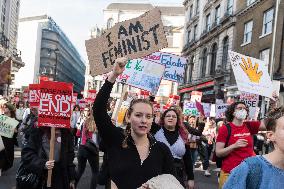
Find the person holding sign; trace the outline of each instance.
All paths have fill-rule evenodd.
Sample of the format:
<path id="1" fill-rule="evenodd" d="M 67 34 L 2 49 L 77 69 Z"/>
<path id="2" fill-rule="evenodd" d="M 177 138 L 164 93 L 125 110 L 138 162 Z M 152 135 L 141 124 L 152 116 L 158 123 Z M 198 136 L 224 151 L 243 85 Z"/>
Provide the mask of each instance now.
<path id="1" fill-rule="evenodd" d="M 21 161 L 26 169 L 37 175 L 42 179 L 39 184 L 38 189 L 46 188 L 47 171 L 51 169 L 53 170 L 51 184 L 52 182 L 52 188 L 61 189 L 75 189 L 75 165 L 73 162 L 75 154 L 74 151 L 74 146 L 73 137 L 71 133 L 68 129 L 56 129 L 55 134 L 54 160 L 48 160 L 48 155 L 50 150 L 51 128 L 49 127 L 39 127 L 32 130 L 29 138 L 27 144 L 23 148 L 21 153 L 22 157 Z M 17 188 L 21 188 L 20 186 Z"/>
<path id="2" fill-rule="evenodd" d="M 0 176 L 2 171 L 5 171 L 9 169 L 13 166 L 14 156 L 14 146 L 15 142 L 14 137 L 10 138 L 4 136 L 0 136 L 2 139 L 5 149 L 0 152 Z M 5 103 L 3 107 L 3 111 L 4 115 L 9 117 L 10 118 L 15 118 L 15 108 L 12 104 L 8 103 Z M 2 123 L 0 126 L 2 127 Z M 16 129 L 15 130 L 16 132 Z"/>
<path id="3" fill-rule="evenodd" d="M 124 71 L 127 60 L 126 58 L 120 58 L 116 60 L 113 68 L 97 96 L 93 106 L 93 112 L 96 124 L 101 137 L 105 144 L 108 154 L 109 171 L 111 180 L 116 184 L 119 189 L 132 189 L 141 187 L 145 183 L 153 177 L 163 174 L 170 174 L 175 175 L 174 162 L 169 148 L 163 143 L 156 141 L 149 133 L 153 120 L 153 110 L 152 105 L 148 100 L 142 99 L 136 99 L 131 101 L 129 109 L 126 115 L 127 126 L 125 132 L 120 128 L 115 127 L 107 113 L 107 105 L 110 94 L 117 77 Z"/>
<path id="4" fill-rule="evenodd" d="M 228 107 L 225 113 L 226 119 L 229 123 L 220 127 L 217 138 L 216 145 L 216 155 L 221 158 L 223 158 L 222 163 L 221 170 L 220 174 L 219 187 L 221 189 L 229 176 L 231 170 L 240 164 L 243 160 L 247 158 L 255 155 L 253 148 L 253 140 L 252 135 L 257 134 L 259 130 L 266 130 L 265 125 L 259 121 L 245 121 L 248 115 L 248 109 L 244 102 L 235 102 Z"/>
<path id="5" fill-rule="evenodd" d="M 222 189 L 244 189 L 248 188 L 253 189 L 253 188 L 264 189 L 277 189 L 284 188 L 284 141 L 284 106 L 274 109 L 269 112 L 265 120 L 267 131 L 267 137 L 273 144 L 275 150 L 270 153 L 262 156 L 258 156 L 249 158 L 244 161 L 237 167 L 231 172 L 230 176 Z"/>

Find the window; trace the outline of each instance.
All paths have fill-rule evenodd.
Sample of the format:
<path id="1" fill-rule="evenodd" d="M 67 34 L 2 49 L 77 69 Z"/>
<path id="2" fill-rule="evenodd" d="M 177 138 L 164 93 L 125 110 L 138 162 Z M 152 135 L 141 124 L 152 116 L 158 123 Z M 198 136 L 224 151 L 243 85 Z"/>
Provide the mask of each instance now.
<path id="1" fill-rule="evenodd" d="M 203 50 L 202 57 L 201 72 L 201 78 L 205 77 L 206 71 L 207 57 L 207 49 L 206 48 Z"/>
<path id="2" fill-rule="evenodd" d="M 274 10 L 273 8 L 270 9 L 264 12 L 263 20 L 263 24 L 262 35 L 263 35 L 267 34 L 272 33 L 273 18 Z"/>
<path id="3" fill-rule="evenodd" d="M 226 68 L 228 55 L 229 43 L 229 39 L 227 35 L 223 40 L 223 45 L 222 60 L 222 66 L 225 70 Z"/>
<path id="4" fill-rule="evenodd" d="M 196 37 L 197 33 L 197 25 L 194 26 L 193 40 L 197 40 L 196 39 L 197 35 Z"/>
<path id="5" fill-rule="evenodd" d="M 247 0 L 247 6 L 248 6 L 255 2 L 257 0 Z"/>
<path id="6" fill-rule="evenodd" d="M 230 16 L 233 12 L 233 0 L 227 0 L 227 14 L 230 14 Z"/>
<path id="7" fill-rule="evenodd" d="M 210 15 L 209 13 L 206 17 L 206 23 L 205 30 L 208 31 L 210 30 Z"/>
<path id="8" fill-rule="evenodd" d="M 113 18 L 109 18 L 107 22 L 107 29 L 111 28 L 113 26 L 114 22 Z"/>
<path id="9" fill-rule="evenodd" d="M 253 21 L 248 21 L 250 22 L 245 23 L 244 30 L 244 40 L 243 42 L 244 44 L 252 42 L 251 41 L 252 35 Z"/>
<path id="10" fill-rule="evenodd" d="M 197 15 L 199 12 L 199 0 L 196 0 L 196 5 L 195 14 Z"/>
<path id="11" fill-rule="evenodd" d="M 217 56 L 217 45 L 215 42 L 212 47 L 211 62 L 210 67 L 211 65 L 210 70 L 210 75 L 215 75 L 216 64 Z"/>
<path id="12" fill-rule="evenodd" d="M 218 25 L 220 21 L 220 5 L 218 5 L 215 9 L 215 18 L 214 23 Z"/>
<path id="13" fill-rule="evenodd" d="M 270 56 L 269 58 L 270 49 L 268 48 L 269 49 L 265 49 L 261 51 L 260 52 L 259 59 L 264 61 L 266 66 L 268 66 L 269 60 Z"/>
<path id="14" fill-rule="evenodd" d="M 190 31 L 189 29 L 187 38 L 188 40 L 187 39 L 188 43 L 191 41 L 191 29 Z"/>
<path id="15" fill-rule="evenodd" d="M 194 63 L 195 58 L 194 60 L 194 56 L 193 55 L 190 59 L 190 61 L 188 65 L 187 72 L 187 78 L 186 82 L 189 83 L 192 81 L 192 75 Z"/>
<path id="16" fill-rule="evenodd" d="M 189 19 L 193 18 L 192 17 L 193 11 L 193 5 L 190 6 L 189 15 Z"/>

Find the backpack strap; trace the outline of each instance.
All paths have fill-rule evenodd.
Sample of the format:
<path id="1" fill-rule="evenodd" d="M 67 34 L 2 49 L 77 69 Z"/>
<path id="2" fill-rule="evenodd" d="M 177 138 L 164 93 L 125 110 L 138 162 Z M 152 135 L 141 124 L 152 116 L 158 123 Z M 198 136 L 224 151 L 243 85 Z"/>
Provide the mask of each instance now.
<path id="1" fill-rule="evenodd" d="M 246 158 L 248 159 L 244 160 L 247 164 L 249 168 L 249 171 L 246 180 L 246 188 L 252 189 L 256 189 L 260 188 L 260 186 L 262 179 L 262 165 L 260 161 L 259 162 L 259 157 L 255 156 L 257 157 Z"/>
<path id="2" fill-rule="evenodd" d="M 225 125 L 227 129 L 228 133 L 225 144 L 224 148 L 225 147 L 227 147 L 229 142 L 229 140 L 231 136 L 231 125 L 230 127 L 229 123 L 225 124 Z"/>

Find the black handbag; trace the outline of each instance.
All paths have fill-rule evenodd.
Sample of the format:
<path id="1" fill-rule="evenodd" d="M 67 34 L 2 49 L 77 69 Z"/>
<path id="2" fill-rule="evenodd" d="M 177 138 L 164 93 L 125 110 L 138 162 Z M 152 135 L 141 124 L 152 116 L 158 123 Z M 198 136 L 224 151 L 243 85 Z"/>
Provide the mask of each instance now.
<path id="1" fill-rule="evenodd" d="M 24 167 L 24 164 L 21 162 L 19 167 L 16 173 L 16 178 L 17 186 L 20 186 L 20 188 L 25 188 L 34 189 L 38 188 L 39 185 L 41 180 L 40 181 L 40 177 L 37 174 L 33 173 Z"/>
<path id="2" fill-rule="evenodd" d="M 99 150 L 95 143 L 91 140 L 93 139 L 88 138 L 86 141 L 86 142 L 85 146 L 87 150 L 91 153 L 96 154 L 96 155 L 99 154 Z"/>

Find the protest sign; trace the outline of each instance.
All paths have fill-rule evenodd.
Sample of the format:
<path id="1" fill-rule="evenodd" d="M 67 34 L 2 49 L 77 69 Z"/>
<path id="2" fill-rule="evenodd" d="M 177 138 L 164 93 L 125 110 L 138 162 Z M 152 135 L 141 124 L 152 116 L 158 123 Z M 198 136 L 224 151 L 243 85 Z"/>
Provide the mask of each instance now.
<path id="1" fill-rule="evenodd" d="M 193 102 L 186 100 L 185 102 L 184 100 L 183 114 L 188 116 L 192 115 L 196 115 L 195 116 L 199 115 L 198 110 L 197 110 L 195 102 Z"/>
<path id="2" fill-rule="evenodd" d="M 195 100 L 195 104 L 197 109 L 200 114 L 200 115 L 205 116 L 204 110 L 202 104 L 200 102 L 196 101 Z"/>
<path id="3" fill-rule="evenodd" d="M 161 20 L 161 13 L 158 8 L 154 8 L 139 17 L 122 22 L 118 23 L 113 27 L 105 32 L 102 36 L 88 40 L 85 43 L 90 66 L 91 75 L 99 75 L 111 71 L 112 66 L 117 58 L 122 57 L 127 57 L 130 59 L 134 59 L 142 57 L 148 55 L 161 49 L 167 46 L 167 40 L 165 36 L 163 24 Z"/>
<path id="4" fill-rule="evenodd" d="M 73 84 L 71 83 L 57 82 L 47 81 L 43 81 L 40 85 L 40 98 L 38 118 L 38 124 L 39 126 L 43 126 L 59 128 L 70 128 L 70 124 L 72 99 L 72 94 Z"/>
<path id="5" fill-rule="evenodd" d="M 87 95 L 86 99 L 89 104 L 93 103 L 96 97 L 96 90 L 89 90 L 87 91 Z"/>
<path id="6" fill-rule="evenodd" d="M 29 84 L 29 106 L 32 107 L 38 107 L 39 105 L 40 93 L 39 84 Z"/>
<path id="7" fill-rule="evenodd" d="M 275 95 L 279 97 L 280 87 L 280 81 L 276 80 L 274 80 L 272 81 L 273 85 L 273 92 L 275 92 Z"/>
<path id="8" fill-rule="evenodd" d="M 175 55 L 170 53 L 162 52 L 155 52 L 143 58 L 145 59 L 152 60 L 152 61 L 165 65 L 165 71 L 163 75 L 163 79 L 166 80 L 175 81 L 173 82 L 183 83 L 184 77 L 185 67 L 187 63 L 187 62 L 186 58 Z"/>
<path id="9" fill-rule="evenodd" d="M 178 106 L 180 102 L 180 96 L 178 95 L 170 95 L 166 105 L 167 106 L 169 107 L 173 105 L 176 106 Z"/>
<path id="10" fill-rule="evenodd" d="M 18 121 L 13 118 L 11 118 L 9 117 L 4 115 L 0 115 L 0 135 L 8 138 L 13 138 L 14 132 L 14 131 L 16 127 L 19 123 Z"/>
<path id="11" fill-rule="evenodd" d="M 231 51 L 229 51 L 229 55 L 231 63 L 237 84 L 238 88 L 238 90 L 250 93 L 257 94 L 271 98 L 272 98 L 273 87 L 271 79 L 269 75 L 267 66 L 265 66 L 265 62 L 264 61 L 260 60 L 250 57 Z"/>
<path id="12" fill-rule="evenodd" d="M 78 93 L 73 93 L 72 100 L 72 101 L 75 105 L 77 103 Z"/>
<path id="13" fill-rule="evenodd" d="M 195 102 L 196 101 L 201 102 L 202 94 L 202 92 L 198 91 L 192 91 L 191 94 L 191 99 L 190 97 L 191 102 Z"/>
<path id="14" fill-rule="evenodd" d="M 215 104 L 211 104 L 210 115 L 210 117 L 215 117 L 216 115 L 216 105 Z"/>
<path id="15" fill-rule="evenodd" d="M 86 99 L 79 99 L 78 102 L 78 104 L 81 110 L 82 110 L 87 107 L 88 103 Z"/>
<path id="16" fill-rule="evenodd" d="M 165 67 L 164 65 L 149 61 L 150 60 L 138 59 L 134 59 L 132 60 L 128 60 L 128 63 L 126 64 L 124 72 L 117 78 L 117 82 L 125 83 L 125 84 L 145 90 L 151 92 L 152 94 L 156 94 L 158 90 Z"/>
<path id="17" fill-rule="evenodd" d="M 27 102 L 29 98 L 29 88 L 25 88 L 23 92 L 23 96 L 24 102 Z"/>
<path id="18" fill-rule="evenodd" d="M 249 110 L 248 114 L 249 113 L 248 117 L 249 119 L 253 119 L 255 117 L 258 106 L 259 100 L 259 95 L 255 94 L 253 94 L 245 92 L 241 92 L 240 97 L 240 101 L 244 102 L 249 109 Z"/>
<path id="19" fill-rule="evenodd" d="M 211 104 L 209 103 L 202 103 L 203 108 L 205 117 L 210 117 L 211 108 Z"/>
<path id="20" fill-rule="evenodd" d="M 216 114 L 215 117 L 216 119 L 225 118 L 225 111 L 227 110 L 227 106 L 229 105 L 225 104 L 216 104 L 216 111 L 215 109 Z"/>

